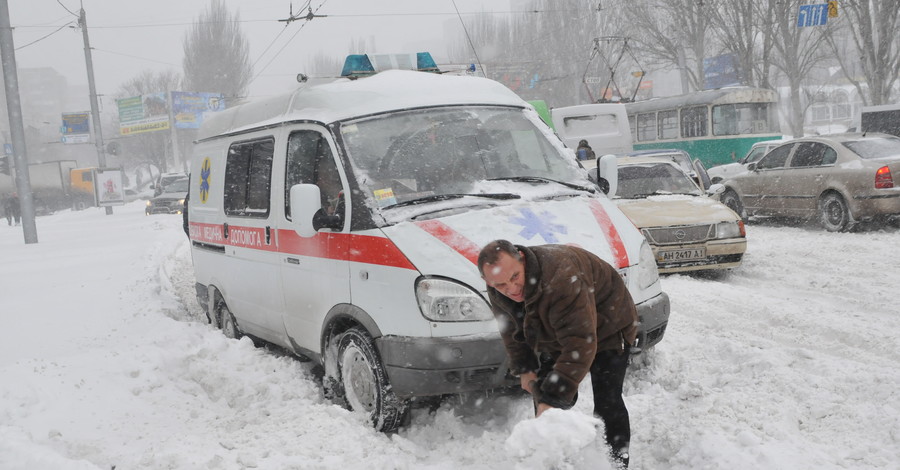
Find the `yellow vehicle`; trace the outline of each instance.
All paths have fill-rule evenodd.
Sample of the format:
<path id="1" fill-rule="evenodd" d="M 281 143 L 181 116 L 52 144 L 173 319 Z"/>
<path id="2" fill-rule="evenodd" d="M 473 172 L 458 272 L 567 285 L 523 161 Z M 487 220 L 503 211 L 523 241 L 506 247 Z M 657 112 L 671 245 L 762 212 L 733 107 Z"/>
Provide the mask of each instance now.
<path id="1" fill-rule="evenodd" d="M 96 205 L 95 197 L 94 176 L 96 167 L 89 167 L 87 168 L 74 168 L 70 170 L 70 186 L 72 202 L 74 208 L 79 209 Z"/>

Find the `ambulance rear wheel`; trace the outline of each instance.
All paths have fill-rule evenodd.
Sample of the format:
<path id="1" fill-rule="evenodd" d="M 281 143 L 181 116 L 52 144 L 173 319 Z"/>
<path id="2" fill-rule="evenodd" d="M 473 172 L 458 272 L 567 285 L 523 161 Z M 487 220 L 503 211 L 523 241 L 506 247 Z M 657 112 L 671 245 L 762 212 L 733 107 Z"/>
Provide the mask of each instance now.
<path id="1" fill-rule="evenodd" d="M 218 310 L 218 323 L 223 333 L 228 338 L 235 339 L 239 339 L 243 336 L 238 328 L 233 315 L 228 308 L 226 304 L 222 301 Z"/>
<path id="2" fill-rule="evenodd" d="M 337 363 L 338 367 L 337 390 L 343 397 L 346 407 L 352 411 L 366 413 L 376 430 L 387 432 L 395 431 L 400 425 L 408 408 L 408 402 L 401 400 L 392 392 L 385 369 L 375 348 L 373 340 L 366 331 L 358 327 L 353 327 L 337 337 L 336 342 L 338 346 Z"/>

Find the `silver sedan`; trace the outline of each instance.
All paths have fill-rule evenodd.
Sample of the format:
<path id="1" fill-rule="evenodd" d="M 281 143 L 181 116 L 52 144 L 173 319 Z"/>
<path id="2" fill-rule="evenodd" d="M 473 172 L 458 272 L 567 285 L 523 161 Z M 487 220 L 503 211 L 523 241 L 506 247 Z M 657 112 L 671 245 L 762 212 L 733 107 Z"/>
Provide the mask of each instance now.
<path id="1" fill-rule="evenodd" d="M 775 216 L 811 219 L 816 218 L 827 231 L 846 231 L 858 222 L 871 220 L 897 223 L 900 218 L 900 186 L 894 182 L 893 175 L 900 175 L 900 138 L 885 134 L 860 134 L 856 133 L 810 137 L 793 140 L 772 150 L 756 163 L 748 164 L 748 171 L 734 176 L 724 181 L 726 188 L 721 200 L 736 212 L 745 216 Z"/>

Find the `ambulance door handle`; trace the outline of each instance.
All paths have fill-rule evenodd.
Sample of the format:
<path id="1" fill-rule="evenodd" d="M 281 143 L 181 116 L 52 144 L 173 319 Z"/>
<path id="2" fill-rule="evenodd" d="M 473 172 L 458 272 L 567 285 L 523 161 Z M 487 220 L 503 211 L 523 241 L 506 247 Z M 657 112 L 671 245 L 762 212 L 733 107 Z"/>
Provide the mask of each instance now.
<path id="1" fill-rule="evenodd" d="M 288 262 L 286 263 L 299 265 L 300 263 L 299 259 L 297 258 L 289 257 L 285 259 Z"/>
<path id="2" fill-rule="evenodd" d="M 227 239 L 229 235 L 229 227 L 228 223 L 223 223 L 223 232 L 224 238 L 226 238 Z"/>
<path id="3" fill-rule="evenodd" d="M 269 245 L 271 244 L 271 230 L 269 226 L 266 226 L 265 229 L 266 244 Z"/>

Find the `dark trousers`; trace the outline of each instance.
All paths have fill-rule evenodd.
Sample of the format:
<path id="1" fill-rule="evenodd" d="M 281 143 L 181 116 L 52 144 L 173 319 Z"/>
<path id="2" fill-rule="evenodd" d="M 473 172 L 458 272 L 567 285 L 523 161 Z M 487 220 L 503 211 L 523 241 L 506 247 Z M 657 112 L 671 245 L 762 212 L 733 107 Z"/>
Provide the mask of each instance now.
<path id="1" fill-rule="evenodd" d="M 630 424 L 629 415 L 623 397 L 623 386 L 626 370 L 630 360 L 630 347 L 626 342 L 624 351 L 610 350 L 597 352 L 590 369 L 590 373 L 594 400 L 594 416 L 603 420 L 606 428 L 606 439 L 614 457 L 623 466 L 627 467 L 628 459 L 628 448 L 630 441 Z M 546 353 L 539 358 L 540 364 L 537 386 L 539 390 L 541 381 L 551 372 L 556 358 Z M 537 410 L 537 398 L 534 405 Z M 575 401 L 579 397 L 576 392 Z"/>
<path id="2" fill-rule="evenodd" d="M 624 352 L 614 351 L 599 351 L 596 356 L 591 366 L 590 372 L 594 399 L 594 415 L 603 420 L 606 428 L 606 440 L 612 450 L 613 456 L 627 463 L 628 446 L 630 441 L 630 422 L 628 412 L 623 397 L 623 383 L 630 356 L 630 348 L 626 343 Z"/>

